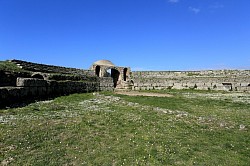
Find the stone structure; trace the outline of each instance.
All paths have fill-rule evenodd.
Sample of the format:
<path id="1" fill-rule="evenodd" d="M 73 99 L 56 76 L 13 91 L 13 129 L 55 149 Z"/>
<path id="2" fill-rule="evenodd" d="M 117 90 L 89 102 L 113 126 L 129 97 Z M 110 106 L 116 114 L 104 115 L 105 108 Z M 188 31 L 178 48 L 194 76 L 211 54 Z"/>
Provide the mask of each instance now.
<path id="1" fill-rule="evenodd" d="M 12 60 L 8 62 L 18 65 L 17 66 L 23 69 L 22 72 L 8 71 L 0 71 L 0 107 L 11 105 L 15 103 L 22 102 L 26 100 L 32 100 L 41 99 L 74 93 L 79 93 L 99 91 L 104 91 L 125 90 L 132 89 L 131 80 L 131 72 L 129 67 L 120 67 L 116 66 L 111 62 L 107 60 L 101 60 L 96 62 L 91 66 L 91 70 L 86 70 L 71 68 L 49 65 L 34 63 L 18 60 Z"/>
<path id="2" fill-rule="evenodd" d="M 49 65 L 40 64 L 16 60 L 12 60 L 8 62 L 14 64 L 22 69 L 22 71 L 16 71 L 0 70 L 0 107 L 8 106 L 20 102 L 27 100 L 32 100 L 41 99 L 75 93 L 79 93 L 101 91 L 128 90 L 141 90 L 164 89 L 191 89 L 214 90 L 239 91 L 246 92 L 250 92 L 250 70 L 217 70 L 195 71 L 141 71 L 131 72 L 130 67 L 120 67 L 107 60 L 101 60 L 93 63 L 89 70 L 86 70 Z"/>
<path id="3" fill-rule="evenodd" d="M 77 93 L 92 92 L 99 91 L 101 86 L 102 90 L 113 90 L 109 83 L 98 78 L 93 71 L 89 70 L 84 70 L 72 68 L 68 68 L 57 66 L 47 65 L 28 62 L 17 60 L 12 60 L 8 62 L 14 64 L 15 64 L 24 70 L 20 71 L 12 71 L 0 70 L 0 107 L 9 106 L 27 101 L 31 101 L 49 98 L 73 93 Z"/>
<path id="4" fill-rule="evenodd" d="M 94 73 L 90 70 L 85 70 L 73 68 L 70 68 L 58 66 L 48 65 L 35 63 L 18 60 L 12 60 L 10 61 L 16 64 L 16 65 L 25 70 L 33 72 L 48 73 L 53 73 L 68 74 L 72 75 L 72 74 L 76 75 L 89 76 L 94 76 Z"/>
<path id="5" fill-rule="evenodd" d="M 125 90 L 132 89 L 133 83 L 132 85 L 131 78 L 131 74 L 130 76 L 131 71 L 129 67 L 119 67 L 114 65 L 111 61 L 105 60 L 101 60 L 94 62 L 90 69 L 95 72 L 95 75 L 103 79 L 100 80 L 109 80 L 106 78 L 112 78 L 113 83 L 113 87 L 117 90 Z"/>
<path id="6" fill-rule="evenodd" d="M 35 100 L 46 99 L 50 97 L 55 97 L 69 94 L 74 93 L 82 93 L 98 91 L 99 82 L 91 82 L 73 81 L 67 80 L 69 81 L 61 81 L 45 80 L 34 78 L 24 78 L 18 77 L 16 81 L 16 86 L 14 87 L 0 87 L 0 107 L 12 105 L 17 103 L 21 103 L 25 101 L 31 101 L 31 102 Z"/>
<path id="7" fill-rule="evenodd" d="M 216 90 L 237 91 L 250 92 L 250 70 L 206 70 L 202 71 L 144 71 L 132 72 L 134 84 L 133 89 L 136 90 L 142 90 L 163 89 L 189 89 L 212 90 Z"/>

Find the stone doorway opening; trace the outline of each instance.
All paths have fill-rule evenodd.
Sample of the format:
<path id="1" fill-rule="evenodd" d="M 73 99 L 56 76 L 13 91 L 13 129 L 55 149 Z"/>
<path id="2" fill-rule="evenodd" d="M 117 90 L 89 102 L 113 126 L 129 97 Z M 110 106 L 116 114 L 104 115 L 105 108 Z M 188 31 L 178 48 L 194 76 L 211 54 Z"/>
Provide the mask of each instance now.
<path id="1" fill-rule="evenodd" d="M 126 81 L 127 79 L 127 68 L 124 68 L 123 73 L 123 80 Z"/>
<path id="2" fill-rule="evenodd" d="M 96 76 L 100 77 L 100 66 L 96 66 L 95 71 Z"/>
<path id="3" fill-rule="evenodd" d="M 35 73 L 30 77 L 35 78 L 45 80 L 44 76 L 42 74 L 38 73 Z"/>
<path id="4" fill-rule="evenodd" d="M 114 88 L 116 88 L 118 80 L 119 80 L 120 72 L 119 71 L 115 69 L 111 69 L 111 77 L 113 78 Z"/>

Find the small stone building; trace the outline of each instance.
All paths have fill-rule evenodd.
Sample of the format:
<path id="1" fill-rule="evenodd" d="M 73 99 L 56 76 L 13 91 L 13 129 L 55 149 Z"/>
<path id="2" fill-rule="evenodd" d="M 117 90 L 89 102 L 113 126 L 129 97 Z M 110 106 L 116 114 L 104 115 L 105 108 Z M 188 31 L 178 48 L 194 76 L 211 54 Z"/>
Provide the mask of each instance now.
<path id="1" fill-rule="evenodd" d="M 116 90 L 127 89 L 131 89 L 132 85 L 131 76 L 131 71 L 130 67 L 119 67 L 113 64 L 111 61 L 107 60 L 100 60 L 93 63 L 90 69 L 94 71 L 96 75 L 97 76 L 101 78 L 104 77 L 111 77 L 113 80 L 114 87 Z"/>

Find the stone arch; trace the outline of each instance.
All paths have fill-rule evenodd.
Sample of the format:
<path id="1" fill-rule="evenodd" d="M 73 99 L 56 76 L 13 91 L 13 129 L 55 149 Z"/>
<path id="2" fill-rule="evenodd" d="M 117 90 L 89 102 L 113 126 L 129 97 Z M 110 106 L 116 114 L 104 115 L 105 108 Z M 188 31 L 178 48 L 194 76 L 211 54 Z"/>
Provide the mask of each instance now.
<path id="1" fill-rule="evenodd" d="M 129 69 L 125 68 L 123 70 L 123 80 L 126 81 L 127 81 L 127 70 Z"/>
<path id="2" fill-rule="evenodd" d="M 130 75 L 131 74 L 130 69 L 129 67 L 123 67 L 115 66 L 111 61 L 107 60 L 100 60 L 95 62 L 94 62 L 90 68 L 93 72 L 93 74 L 101 78 L 106 77 L 110 77 L 113 79 L 100 79 L 100 81 L 103 81 L 103 87 L 110 87 L 110 83 L 112 84 L 113 81 L 113 88 L 118 89 L 129 89 L 131 88 Z M 104 80 L 110 80 L 106 82 Z"/>
<path id="3" fill-rule="evenodd" d="M 95 68 L 95 72 L 96 76 L 100 77 L 100 72 L 101 68 L 98 64 Z"/>
<path id="4" fill-rule="evenodd" d="M 40 73 L 34 73 L 34 75 L 33 73 L 31 77 L 34 78 L 41 79 L 45 80 L 44 75 L 43 75 Z"/>

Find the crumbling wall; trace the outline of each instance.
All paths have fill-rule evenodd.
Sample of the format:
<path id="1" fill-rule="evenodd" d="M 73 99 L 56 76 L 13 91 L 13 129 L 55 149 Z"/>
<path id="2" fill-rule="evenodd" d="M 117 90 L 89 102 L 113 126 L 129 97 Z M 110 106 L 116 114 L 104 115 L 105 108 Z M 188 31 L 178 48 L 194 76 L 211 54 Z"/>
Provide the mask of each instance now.
<path id="1" fill-rule="evenodd" d="M 163 89 L 192 89 L 211 90 L 215 90 L 238 91 L 250 91 L 250 70 L 244 70 L 243 71 L 237 70 L 217 70 L 213 71 L 209 70 L 210 71 L 186 71 L 182 72 L 178 71 L 151 71 L 133 72 L 133 80 L 134 84 L 133 89 L 136 90 L 142 90 Z"/>
<path id="2" fill-rule="evenodd" d="M 71 68 L 58 66 L 48 65 L 35 63 L 18 60 L 10 60 L 10 62 L 14 63 L 20 67 L 21 68 L 25 70 L 31 71 L 34 72 L 52 73 L 72 74 L 88 76 L 93 76 L 95 75 L 94 71 L 88 70 L 79 69 L 75 68 Z"/>
<path id="3" fill-rule="evenodd" d="M 44 99 L 49 97 L 53 97 L 70 94 L 73 93 L 83 93 L 90 92 L 99 91 L 99 87 L 100 83 L 98 81 L 96 82 L 71 81 L 70 80 L 66 81 L 61 81 L 45 80 L 34 78 L 24 78 L 18 77 L 16 81 L 16 87 L 0 87 L 0 107 L 12 105 L 17 103 L 22 102 L 29 100 L 29 101 L 33 101 L 37 99 Z"/>
<path id="4" fill-rule="evenodd" d="M 17 77 L 31 77 L 30 73 L 23 72 L 19 72 L 7 71 L 0 70 L 0 87 L 11 86 L 16 86 L 16 81 Z"/>
<path id="5" fill-rule="evenodd" d="M 114 91 L 114 85 L 113 78 L 109 77 L 101 77 L 99 78 L 100 80 L 100 86 L 99 87 L 100 91 Z"/>
<path id="6" fill-rule="evenodd" d="M 240 91 L 250 92 L 250 70 L 217 70 L 195 71 L 154 71 L 134 72 L 130 73 L 130 68 L 114 68 L 119 70 L 119 77 L 118 81 L 111 77 L 97 77 L 94 70 L 85 70 L 48 65 L 39 64 L 16 60 L 12 60 L 11 62 L 24 69 L 22 72 L 12 71 L 0 71 L 0 107 L 8 106 L 17 103 L 29 100 L 33 101 L 37 99 L 41 99 L 75 93 L 81 93 L 99 91 L 114 91 L 115 85 L 113 84 L 122 85 L 119 89 L 130 89 L 131 85 L 133 90 L 171 89 L 173 88 L 178 89 L 192 89 L 215 90 Z"/>
<path id="7" fill-rule="evenodd" d="M 114 91 L 114 84 L 112 78 L 100 78 L 96 76 L 93 71 L 85 70 L 70 68 L 66 68 L 58 66 L 45 65 L 22 61 L 16 60 L 9 61 L 14 63 L 23 69 L 21 72 L 11 71 L 0 71 L 0 107 L 10 106 L 17 103 L 21 103 L 27 101 L 33 101 L 43 99 L 76 93 L 80 93 L 100 91 Z"/>
<path id="8" fill-rule="evenodd" d="M 95 75 L 101 78 L 106 77 L 112 77 L 113 79 L 113 85 L 116 91 L 117 90 L 131 90 L 131 74 L 130 76 L 131 71 L 130 67 L 123 67 L 115 66 L 111 61 L 107 60 L 101 60 L 94 62 L 90 68 L 91 70 L 95 72 Z M 110 79 L 101 79 L 104 83 Z"/>

